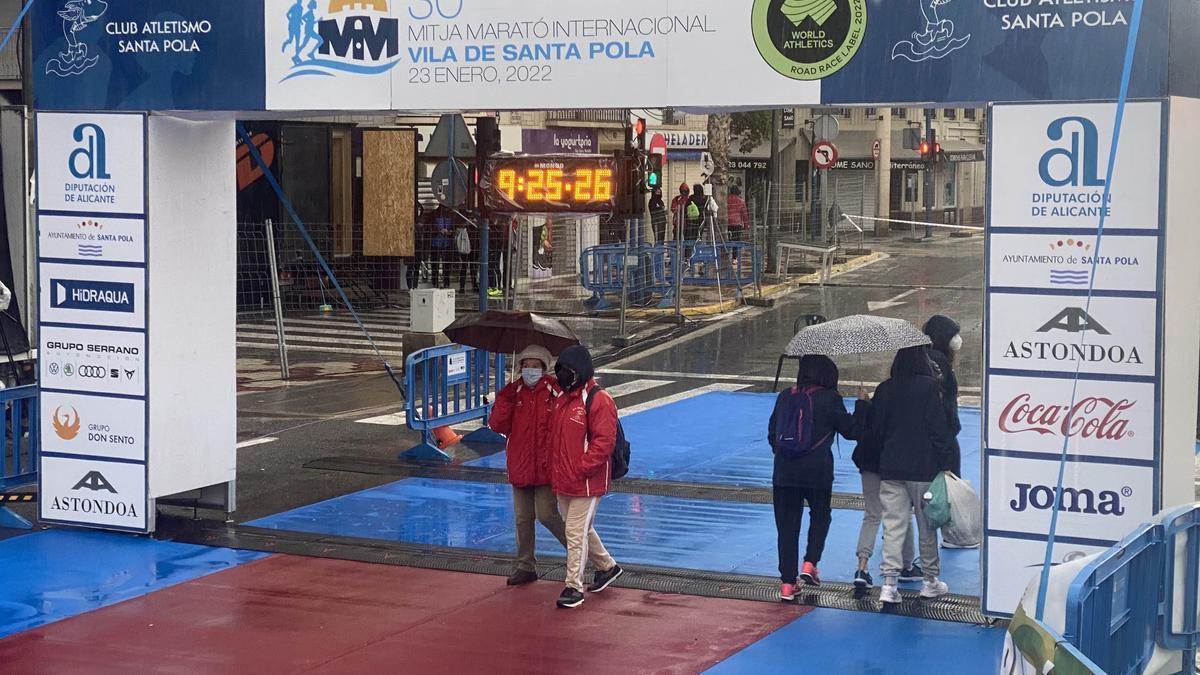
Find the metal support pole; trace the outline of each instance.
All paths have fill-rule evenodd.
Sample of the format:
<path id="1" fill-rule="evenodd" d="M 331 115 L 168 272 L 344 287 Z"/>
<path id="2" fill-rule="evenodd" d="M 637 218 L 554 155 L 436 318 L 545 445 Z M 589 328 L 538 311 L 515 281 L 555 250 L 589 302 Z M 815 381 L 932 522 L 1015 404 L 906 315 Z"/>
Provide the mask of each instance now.
<path id="1" fill-rule="evenodd" d="M 618 335 L 613 338 L 612 342 L 615 347 L 626 347 L 632 342 L 627 332 L 626 317 L 629 293 L 628 284 L 629 279 L 630 229 L 636 221 L 632 219 L 625 219 L 626 232 L 623 255 L 621 262 L 622 272 L 621 303 L 619 313 Z"/>
<path id="2" fill-rule="evenodd" d="M 932 237 L 932 226 L 934 197 L 933 193 L 934 187 L 934 178 L 935 164 L 931 161 L 926 163 L 925 170 L 924 192 L 925 212 L 925 238 L 928 239 Z M 925 116 L 926 130 L 925 135 L 926 139 L 933 139 L 933 110 L 928 108 L 924 110 Z"/>
<path id="3" fill-rule="evenodd" d="M 272 219 L 267 219 L 265 223 L 267 249 L 272 291 L 273 304 L 280 358 L 281 379 L 290 380 L 287 349 L 283 319 L 281 296 L 278 273 L 273 224 Z"/>
<path id="4" fill-rule="evenodd" d="M 767 217 L 768 230 L 767 235 L 767 254 L 768 268 L 777 271 L 778 267 L 777 253 L 778 223 L 778 209 L 775 218 L 771 217 L 770 189 L 773 185 L 777 194 L 781 178 L 779 150 L 780 140 L 779 134 L 780 118 L 780 111 L 776 109 L 771 112 L 771 159 L 770 178 L 768 182 Z"/>
<path id="5" fill-rule="evenodd" d="M 673 263 L 674 276 L 675 310 L 674 314 L 676 322 L 681 324 L 683 320 L 682 309 L 682 280 L 684 272 L 683 256 L 684 252 L 684 239 L 686 216 L 686 204 L 678 210 L 675 220 L 676 253 Z"/>
<path id="6" fill-rule="evenodd" d="M 479 254 L 480 258 L 479 279 L 479 311 L 485 313 L 488 309 L 488 292 L 490 287 L 489 270 L 489 246 L 490 220 L 487 214 L 480 214 L 478 221 L 479 237 L 480 241 Z"/>

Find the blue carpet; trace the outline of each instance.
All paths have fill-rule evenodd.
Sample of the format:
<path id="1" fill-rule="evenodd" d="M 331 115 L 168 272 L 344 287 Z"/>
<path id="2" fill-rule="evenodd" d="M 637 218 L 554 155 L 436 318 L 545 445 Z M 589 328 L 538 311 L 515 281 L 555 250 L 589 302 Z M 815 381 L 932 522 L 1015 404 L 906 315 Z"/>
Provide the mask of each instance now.
<path id="1" fill-rule="evenodd" d="M 515 552 L 511 491 L 508 485 L 414 478 L 400 481 L 253 521 L 247 525 L 274 529 L 503 552 Z M 778 575 L 773 512 L 771 505 L 753 504 L 618 493 L 602 499 L 597 518 L 597 530 L 617 560 L 639 564 L 774 576 Z M 855 552 L 862 511 L 836 510 L 821 567 L 823 579 L 851 581 L 856 562 Z M 954 592 L 975 595 L 980 594 L 978 550 L 942 550 L 943 576 Z M 538 553 L 562 556 L 562 547 L 539 525 Z M 873 563 L 878 567 L 878 548 Z"/>
<path id="2" fill-rule="evenodd" d="M 877 675 L 885 673 L 995 673 L 999 671 L 1004 640 L 1004 628 L 988 628 L 890 615 L 823 609 L 816 609 L 737 653 L 705 672 L 718 675 L 777 673 L 852 673 Z"/>
<path id="3" fill-rule="evenodd" d="M 123 601 L 261 558 L 264 554 L 161 541 L 121 534 L 81 531 L 45 530 L 0 541 L 0 638 Z"/>
<path id="4" fill-rule="evenodd" d="M 761 486 L 771 485 L 773 457 L 766 439 L 768 422 L 777 395 L 767 394 L 714 392 L 621 418 L 632 447 L 631 476 L 666 480 Z M 981 415 L 977 408 L 962 408 L 959 413 L 963 428 L 959 436 L 964 476 L 978 491 L 981 471 L 980 457 Z M 834 492 L 861 493 L 859 474 L 851 459 L 855 442 L 838 439 L 834 446 L 835 470 Z M 471 462 L 475 465 L 497 468 L 506 466 L 503 452 Z"/>

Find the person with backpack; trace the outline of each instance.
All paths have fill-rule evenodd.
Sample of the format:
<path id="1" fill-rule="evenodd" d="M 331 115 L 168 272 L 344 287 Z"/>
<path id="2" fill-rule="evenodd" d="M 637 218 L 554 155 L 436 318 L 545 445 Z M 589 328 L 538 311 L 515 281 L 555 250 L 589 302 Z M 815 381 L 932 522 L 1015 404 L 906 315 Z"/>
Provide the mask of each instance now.
<path id="1" fill-rule="evenodd" d="M 863 425 L 859 404 L 853 416 L 847 412 L 843 398 L 837 390 L 839 373 L 833 361 L 826 356 L 808 355 L 800 359 L 798 383 L 778 395 L 769 423 L 768 440 L 774 453 L 774 467 L 772 481 L 781 585 L 780 601 L 794 601 L 798 576 L 806 585 L 820 586 L 818 567 L 832 520 L 831 504 L 834 478 L 834 462 L 831 448 L 836 433 L 852 440 L 857 438 Z M 804 504 L 808 504 L 810 519 L 803 570 L 799 569 L 799 538 Z"/>
<path id="2" fill-rule="evenodd" d="M 566 548 L 565 527 L 551 483 L 553 461 L 549 433 L 551 409 L 558 391 L 556 380 L 549 375 L 548 367 L 552 360 L 549 350 L 542 346 L 529 345 L 516 356 L 521 376 L 499 391 L 488 419 L 490 429 L 507 437 L 506 448 L 507 474 L 512 487 L 517 545 L 516 568 L 507 580 L 507 585 L 514 586 L 536 581 L 536 522 L 540 522 Z"/>
<path id="3" fill-rule="evenodd" d="M 589 560 L 595 569 L 593 583 L 585 589 L 595 594 L 604 590 L 624 572 L 605 548 L 594 528 L 594 521 L 599 501 L 609 490 L 614 453 L 622 439 L 615 400 L 596 385 L 591 355 L 585 347 L 575 344 L 562 351 L 554 368 L 561 394 L 553 402 L 550 424 L 550 444 L 553 454 L 552 486 L 558 498 L 559 511 L 564 519 L 567 549 L 566 586 L 557 601 L 558 608 L 575 608 L 584 602 L 584 568 Z"/>
<path id="4" fill-rule="evenodd" d="M 934 315 L 923 325 L 923 331 L 932 341 L 930 353 L 941 388 L 943 406 L 951 432 L 954 437 L 950 470 L 957 476 L 961 476 L 961 449 L 957 439 L 962 427 L 958 412 L 958 383 L 953 367 L 957 355 L 962 346 L 961 327 L 952 319 L 943 315 Z"/>
<path id="5" fill-rule="evenodd" d="M 950 466 L 953 440 L 941 400 L 940 385 L 935 376 L 927 345 L 900 349 L 894 360 L 890 378 L 879 386 L 871 403 L 872 432 L 882 437 L 879 468 L 884 533 L 881 602 L 898 605 L 901 601 L 896 585 L 904 566 L 902 547 L 912 525 L 912 512 L 916 512 L 919 548 L 924 580 L 920 595 L 924 598 L 935 598 L 949 593 L 948 586 L 939 579 L 940 562 L 936 529 L 932 528 L 924 515 L 925 497 L 934 478 Z"/>

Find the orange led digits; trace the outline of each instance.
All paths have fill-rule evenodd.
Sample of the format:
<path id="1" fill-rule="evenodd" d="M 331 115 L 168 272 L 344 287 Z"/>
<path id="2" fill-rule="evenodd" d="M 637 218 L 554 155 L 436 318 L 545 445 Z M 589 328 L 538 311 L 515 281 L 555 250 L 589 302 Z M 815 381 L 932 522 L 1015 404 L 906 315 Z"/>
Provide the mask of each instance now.
<path id="1" fill-rule="evenodd" d="M 504 192 L 510 200 L 515 199 L 516 191 L 516 171 L 511 169 L 505 169 L 498 172 L 496 183 L 500 190 Z"/>
<path id="2" fill-rule="evenodd" d="M 617 161 L 614 157 L 598 155 L 538 155 L 488 159 L 481 173 L 485 206 L 492 211 L 503 213 L 527 212 L 612 213 L 618 187 L 613 183 L 617 173 Z"/>

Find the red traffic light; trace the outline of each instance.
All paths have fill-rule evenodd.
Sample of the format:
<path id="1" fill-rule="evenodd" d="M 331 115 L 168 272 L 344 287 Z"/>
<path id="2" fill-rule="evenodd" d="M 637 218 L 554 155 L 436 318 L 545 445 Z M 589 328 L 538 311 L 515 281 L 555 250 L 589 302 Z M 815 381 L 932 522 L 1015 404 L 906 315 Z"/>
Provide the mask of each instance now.
<path id="1" fill-rule="evenodd" d="M 922 156 L 927 156 L 930 152 L 931 147 L 929 141 L 922 139 L 919 145 L 919 151 Z"/>
<path id="2" fill-rule="evenodd" d="M 635 123 L 634 129 L 635 135 L 640 136 L 646 133 L 646 120 L 642 118 L 638 118 Z"/>

